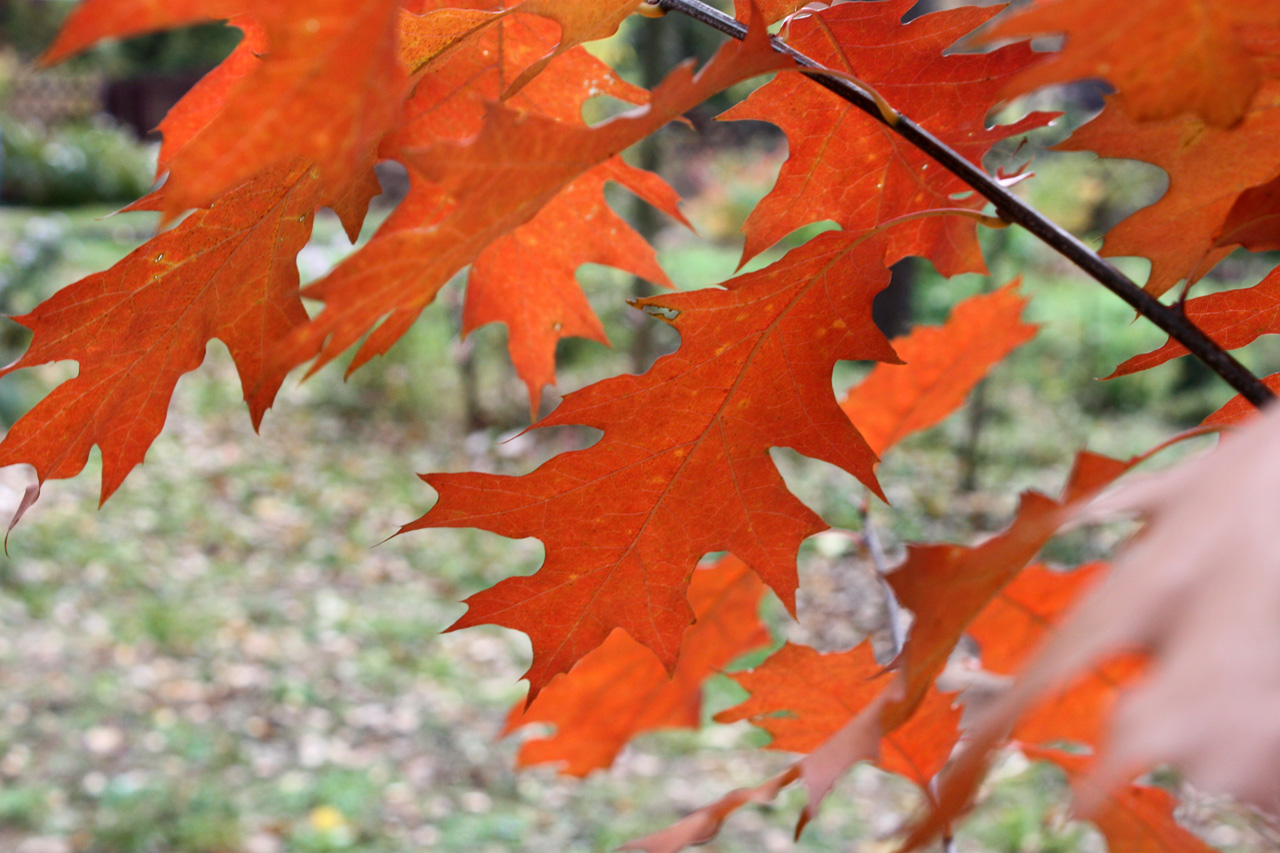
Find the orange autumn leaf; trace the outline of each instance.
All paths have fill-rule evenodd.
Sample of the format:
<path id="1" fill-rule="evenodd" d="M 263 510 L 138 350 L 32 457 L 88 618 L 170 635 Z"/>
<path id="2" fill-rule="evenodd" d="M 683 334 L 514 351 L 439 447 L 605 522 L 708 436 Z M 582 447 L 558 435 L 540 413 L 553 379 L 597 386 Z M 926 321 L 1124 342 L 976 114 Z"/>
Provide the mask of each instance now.
<path id="1" fill-rule="evenodd" d="M 904 363 L 900 365 L 877 365 L 864 380 L 849 391 L 841 406 L 879 456 L 908 435 L 934 425 L 957 409 L 994 364 L 1035 335 L 1036 327 L 1019 320 L 1027 300 L 1017 295 L 1017 281 L 990 294 L 974 296 L 957 305 L 943 327 L 919 327 L 908 335 L 894 339 L 892 345 Z"/>
<path id="2" fill-rule="evenodd" d="M 1273 539 L 1275 506 L 1280 505 L 1280 413 L 1273 409 L 1226 439 L 1215 451 L 1127 485 L 1089 508 L 1091 519 L 1138 512 L 1147 518 L 1146 530 L 1124 550 L 1113 572 L 1078 602 L 1010 689 L 975 721 L 970 741 L 941 787 L 938 806 L 912 832 L 908 843 L 919 846 L 969 805 L 990 756 L 1008 730 L 1031 708 L 1106 658 L 1121 652 L 1142 651 L 1152 662 L 1144 677 L 1123 693 L 1108 721 L 1108 734 L 1096 762 L 1076 791 L 1086 816 L 1104 808 L 1108 795 L 1137 774 L 1163 762 L 1177 765 L 1190 783 L 1272 811 L 1280 806 L 1280 785 L 1274 771 L 1280 758 L 1275 710 L 1280 704 L 1280 645 L 1275 636 L 1280 580 Z"/>
<path id="3" fill-rule="evenodd" d="M 102 500 L 106 500 L 143 457 L 163 425 L 177 379 L 202 364 L 210 340 L 223 340 L 234 358 L 254 424 L 258 424 L 280 386 L 263 370 L 267 347 L 307 320 L 298 292 L 298 272 L 293 260 L 310 236 L 317 195 L 316 174 L 305 165 L 266 171 L 230 195 L 215 208 L 193 214 L 176 227 L 152 239 L 111 268 L 62 289 L 25 316 L 14 318 L 35 335 L 26 353 L 2 373 L 56 361 L 75 360 L 80 373 L 58 387 L 13 426 L 0 444 L 0 465 L 33 464 L 41 481 L 74 476 L 82 470 L 93 445 L 100 447 L 103 461 Z"/>
<path id="4" fill-rule="evenodd" d="M 1130 464 L 1082 451 L 1077 459 L 1061 498 L 1056 501 L 1038 492 L 1024 492 L 1015 519 L 1008 528 L 974 547 L 944 544 L 910 545 L 903 564 L 885 577 L 901 604 L 916 614 L 898 663 L 903 668 L 908 686 L 904 713 L 911 713 L 912 704 L 933 682 L 969 625 L 997 594 L 1020 573 L 1064 523 L 1070 508 L 1104 488 L 1127 470 Z"/>
<path id="5" fill-rule="evenodd" d="M 570 394 L 539 426 L 581 424 L 604 430 L 600 441 L 588 449 L 562 454 L 524 477 L 469 473 L 425 476 L 441 497 L 431 511 L 402 530 L 436 527 L 479 527 L 509 537 L 536 537 L 546 545 L 546 562 L 534 576 L 509 578 L 468 599 L 469 611 L 453 628 L 494 623 L 525 632 L 532 639 L 531 696 L 620 627 L 656 653 L 670 672 L 692 615 L 685 591 L 695 564 L 707 552 L 730 551 L 753 568 L 792 610 L 797 581 L 795 559 L 801 541 L 826 526 L 788 491 L 767 450 L 782 445 L 843 468 L 877 491 L 873 455 L 838 406 L 829 381 L 836 359 L 894 359 L 894 354 L 871 320 L 871 300 L 889 281 L 880 244 L 830 231 L 766 268 L 725 282 L 726 290 L 705 290 L 639 300 L 639 307 L 664 317 L 682 335 L 682 346 L 641 376 L 620 375 Z M 728 328 L 735 335 L 732 345 L 723 343 Z"/>
<path id="6" fill-rule="evenodd" d="M 523 0 L 518 7 L 521 12 L 539 15 L 555 21 L 561 27 L 561 38 L 556 46 L 519 75 L 504 95 L 508 95 L 522 87 L 543 70 L 555 58 L 570 48 L 583 43 L 612 35 L 623 21 L 639 6 L 642 0 Z"/>
<path id="7" fill-rule="evenodd" d="M 700 723 L 703 683 L 711 675 L 741 655 L 767 644 L 770 638 L 757 613 L 765 587 L 746 565 L 730 556 L 694 572 L 688 595 L 697 621 L 684 635 L 680 657 L 674 673 L 670 677 L 653 653 L 618 629 L 567 673 L 554 680 L 527 709 L 520 703 L 509 714 L 507 732 L 533 723 L 551 723 L 557 728 L 553 736 L 525 741 L 516 759 L 519 766 L 556 762 L 563 773 L 579 776 L 610 766 L 620 750 L 639 733 L 661 728 L 696 728 Z"/>
<path id="8" fill-rule="evenodd" d="M 655 174 L 631 167 L 617 157 L 587 172 L 554 197 L 531 221 L 493 242 L 475 261 L 469 274 L 463 317 L 463 334 L 489 322 L 502 322 L 508 327 L 508 346 L 514 366 L 527 387 L 535 418 L 543 387 L 555 384 L 555 353 L 558 340 L 574 336 L 608 344 L 605 332 L 577 282 L 576 272 L 583 263 L 601 264 L 623 270 L 662 286 L 673 286 L 657 262 L 655 250 L 605 203 L 605 182 L 612 179 L 655 206 L 679 219 L 674 191 Z"/>
<path id="9" fill-rule="evenodd" d="M 1005 89 L 1005 96 L 1014 97 L 1047 85 L 1089 78 L 1104 78 L 1122 92 L 1131 114 L 1139 121 L 1162 120 L 1192 111 L 1211 126 L 1230 127 L 1244 116 L 1267 75 L 1263 57 L 1251 47 L 1250 36 L 1265 28 L 1280 28 L 1280 7 L 1271 0 L 1115 0 L 1042 0 L 1003 20 L 982 36 L 986 40 L 1064 34 L 1067 44 L 1037 65 L 1018 75 Z"/>
<path id="10" fill-rule="evenodd" d="M 682 223 L 675 193 L 655 175 L 630 167 L 615 157 L 591 169 L 562 190 L 531 221 L 496 239 L 475 258 L 468 277 L 463 315 L 463 334 L 485 323 L 498 322 L 508 325 L 508 346 L 517 372 L 528 388 L 531 408 L 536 412 L 543 387 L 555 383 L 554 358 L 557 341 L 574 335 L 607 344 L 604 331 L 577 283 L 576 271 L 583 263 L 605 263 L 663 286 L 670 286 L 649 245 L 605 204 L 604 184 L 613 180 Z M 452 55 L 421 82 L 406 106 L 402 125 L 382 143 L 383 156 L 400 157 L 404 151 L 450 139 L 464 144 L 480 132 L 491 101 L 501 98 L 513 79 L 554 48 L 561 33 L 556 23 L 534 15 L 512 14 Z M 581 127 L 582 106 L 592 97 L 605 94 L 640 105 L 648 100 L 648 91 L 623 82 L 611 69 L 579 47 L 559 54 L 538 76 L 505 101 L 506 105 Z M 408 209 L 424 214 L 396 220 L 374 239 L 378 243 L 394 229 L 429 231 L 446 200 L 439 188 L 415 171 Z M 410 281 L 419 271 L 405 265 L 399 280 Z M 423 254 L 420 268 L 430 269 L 434 259 Z"/>
<path id="11" fill-rule="evenodd" d="M 1247 190 L 1236 199 L 1221 228 L 1216 243 L 1221 246 L 1241 245 L 1253 252 L 1275 251 L 1280 249 L 1280 177 L 1266 183 Z"/>
<path id="12" fill-rule="evenodd" d="M 979 614 L 967 631 L 980 646 L 983 667 L 992 672 L 1013 676 L 1038 648 L 1072 605 L 1110 568 L 1097 562 L 1068 572 L 1054 571 L 1039 565 L 1028 566 Z M 1029 711 L 1017 723 L 1012 736 L 1021 741 L 1038 744 L 1067 739 L 1096 749 L 1103 739 L 1104 725 L 1124 684 L 1129 683 L 1146 664 L 1140 655 L 1122 656 L 1082 674 L 1073 683 Z"/>
<path id="13" fill-rule="evenodd" d="M 1280 333 L 1280 268 L 1276 268 L 1256 286 L 1215 293 L 1191 299 L 1185 303 L 1185 315 L 1223 349 L 1232 350 L 1245 346 L 1264 335 Z M 1170 338 L 1164 345 L 1153 351 L 1130 358 L 1118 366 L 1108 379 L 1146 370 L 1189 353 L 1183 345 Z"/>
<path id="14" fill-rule="evenodd" d="M 178 150 L 168 152 L 164 211 L 169 217 L 189 208 L 206 206 L 265 167 L 305 160 L 315 166 L 321 200 L 333 199 L 371 167 L 377 143 L 394 123 L 408 83 L 398 59 L 397 30 L 399 7 L 397 0 L 289 0 L 255 4 L 237 0 L 162 2 L 155 0 L 126 0 L 118 3 L 92 0 L 79 6 L 44 60 L 57 61 L 100 40 L 201 21 L 250 15 L 261 27 L 265 50 L 259 62 L 251 64 L 243 53 L 237 60 L 247 73 L 236 77 L 221 95 L 221 109 L 201 117 L 204 122 Z"/>
<path id="15" fill-rule="evenodd" d="M 717 722 L 728 723 L 746 719 L 774 736 L 768 748 L 806 753 L 812 752 L 872 703 L 885 689 L 884 667 L 877 664 L 869 644 L 863 642 L 848 652 L 824 654 L 805 646 L 788 643 L 753 670 L 731 676 L 751 694 L 747 700 L 716 715 Z M 960 710 L 953 706 L 954 695 L 931 690 L 917 711 L 905 725 L 883 736 L 878 767 L 905 776 L 924 789 L 949 757 L 959 735 Z"/>
<path id="16" fill-rule="evenodd" d="M 753 8 L 758 8 L 767 23 L 773 24 L 789 16 L 809 4 L 811 0 L 734 0 L 735 17 L 740 21 L 750 22 Z"/>
<path id="17" fill-rule="evenodd" d="M 494 3 L 452 0 L 417 0 L 414 2 L 402 2 L 397 24 L 399 61 L 411 78 L 420 82 L 427 71 L 434 71 L 457 50 L 464 49 L 483 37 L 491 25 L 499 25 L 512 9 L 493 9 Z M 453 8 L 461 5 L 470 6 L 475 8 Z"/>
<path id="18" fill-rule="evenodd" d="M 308 287 L 305 295 L 326 303 L 320 314 L 284 342 L 277 351 L 277 369 L 283 372 L 314 358 L 313 372 L 368 335 L 357 351 L 349 371 L 386 351 L 407 329 L 453 275 L 475 261 L 491 244 L 530 222 L 554 198 L 582 175 L 616 157 L 621 151 L 715 93 L 740 80 L 791 66 L 790 61 L 773 52 L 762 32 L 745 43 L 728 43 L 696 77 L 688 65 L 676 69 L 655 91 L 648 106 L 590 128 L 530 112 L 491 105 L 479 134 L 466 142 L 442 141 L 419 148 L 404 148 L 398 156 L 409 166 L 416 189 L 390 216 L 371 242 L 323 279 Z M 433 106 L 419 120 L 430 124 L 437 116 Z"/>
<path id="19" fill-rule="evenodd" d="M 202 207 L 253 174 L 261 165 L 303 159 L 315 165 L 323 199 L 333 197 L 371 167 L 378 142 L 396 120 L 408 78 L 398 60 L 397 0 L 310 0 L 304 3 L 253 4 L 252 13 L 265 30 L 268 49 L 260 64 L 236 84 L 219 113 L 170 158 L 164 208 L 169 215 L 191 207 Z"/>
<path id="20" fill-rule="evenodd" d="M 1163 789 L 1148 785 L 1128 784 L 1108 793 L 1104 802 L 1087 818 L 1095 823 L 1107 841 L 1109 850 L 1115 853 L 1213 853 L 1214 849 L 1176 821 L 1175 817 L 1176 799 Z M 1025 746 L 1021 749 L 1030 760 L 1051 762 L 1062 769 L 1072 783 L 1079 786 L 1088 784 L 1091 757 Z"/>
<path id="21" fill-rule="evenodd" d="M 252 11 L 253 4 L 244 0 L 82 0 L 71 12 L 53 43 L 40 59 L 46 65 L 57 63 L 85 50 L 102 40 L 112 38 L 124 38 L 195 23 L 228 19 L 236 15 Z"/>
<path id="22" fill-rule="evenodd" d="M 811 752 L 855 715 L 869 705 L 883 690 L 885 682 L 878 679 L 885 669 L 877 664 L 869 644 L 863 642 L 848 652 L 824 654 L 810 647 L 788 642 L 755 669 L 731 676 L 751 695 L 747 700 L 716 715 L 716 722 L 727 723 L 748 720 L 771 735 L 770 748 L 803 753 Z"/>
<path id="23" fill-rule="evenodd" d="M 611 265 L 665 286 L 670 282 L 655 260 L 652 248 L 604 203 L 604 184 L 614 180 L 681 222 L 675 193 L 655 175 L 634 168 L 615 158 L 593 168 L 559 192 L 531 221 L 496 239 L 471 263 L 463 312 L 464 335 L 484 323 L 499 322 L 508 325 L 508 346 L 517 372 L 529 389 L 530 406 L 536 411 L 543 387 L 554 383 L 554 359 L 557 341 L 574 335 L 607 344 L 604 331 L 576 282 L 577 267 L 592 262 Z M 384 156 L 398 157 L 404 151 L 450 138 L 463 144 L 481 131 L 490 101 L 500 98 L 520 72 L 554 47 L 561 34 L 554 22 L 533 15 L 513 14 L 455 53 L 421 82 L 406 106 L 401 126 L 382 145 Z M 505 102 L 510 106 L 580 126 L 582 106 L 594 95 L 608 95 L 640 105 L 648 100 L 648 91 L 623 82 L 605 65 L 579 48 L 561 53 L 540 75 Z M 409 207 L 427 215 L 399 220 L 374 238 L 380 242 L 393 228 L 432 228 L 439 205 L 447 203 L 439 188 L 414 172 Z M 428 268 L 433 259 L 423 255 L 420 262 Z M 407 268 L 401 280 L 413 278 Z"/>
<path id="24" fill-rule="evenodd" d="M 316 164 L 325 196 L 336 194 L 370 167 L 379 141 L 393 127 L 409 85 L 408 70 L 419 73 L 504 16 L 492 11 L 426 7 L 434 4 L 413 4 L 421 18 L 403 14 L 398 0 L 318 0 L 252 4 L 239 0 L 213 0 L 172 4 L 144 0 L 129 0 L 121 5 L 89 2 L 79 8 L 46 59 L 54 62 L 103 38 L 244 14 L 252 15 L 264 32 L 266 49 L 257 63 L 225 93 L 223 105 L 167 162 L 170 173 L 164 202 L 169 216 L 191 207 L 202 207 L 264 166 L 300 158 Z M 520 78 L 523 85 L 556 56 L 587 40 L 610 34 L 636 4 L 636 0 L 525 0 L 520 9 L 555 20 L 562 35 Z"/>
<path id="25" fill-rule="evenodd" d="M 760 120 L 777 124 L 787 135 L 791 152 L 772 190 L 746 220 L 745 262 L 801 226 L 831 218 L 849 232 L 862 233 L 903 215 L 928 209 L 963 207 L 980 211 L 986 201 L 890 130 L 833 94 L 796 75 L 782 75 L 721 116 L 725 120 Z M 1046 123 L 1050 116 L 1035 114 L 1013 125 L 986 127 L 985 118 L 1003 81 L 1035 59 L 1028 45 L 1014 45 L 989 54 L 943 54 L 944 50 L 999 11 L 968 6 L 924 15 L 903 26 L 901 20 L 916 0 L 887 0 L 873 3 L 842 3 L 797 17 L 787 30 L 787 43 L 836 71 L 851 74 L 873 87 L 894 107 L 934 132 L 964 156 L 976 162 L 998 141 Z M 889 264 L 908 255 L 928 256 L 943 275 L 985 270 L 972 218 L 955 216 L 923 218 L 897 229 L 885 249 Z"/>
<path id="26" fill-rule="evenodd" d="M 163 176 L 175 154 L 212 121 L 223 108 L 228 98 L 240 82 L 261 64 L 260 56 L 268 49 L 267 34 L 254 17 L 242 14 L 227 22 L 242 31 L 244 35 L 232 53 L 190 89 L 168 112 L 156 128 L 163 136 L 158 158 L 157 178 Z"/>
<path id="27" fill-rule="evenodd" d="M 1241 395 L 1236 395 L 1220 408 L 1206 418 L 1201 425 L 1208 427 L 1227 427 L 1237 425 L 1251 419 L 1259 414 L 1257 407 Z M 1280 372 L 1263 378 L 1263 383 L 1274 393 L 1280 394 Z"/>
<path id="28" fill-rule="evenodd" d="M 1063 150 L 1096 152 L 1100 157 L 1141 160 L 1158 166 L 1169 174 L 1169 188 L 1157 202 L 1134 213 L 1107 232 L 1101 254 L 1105 256 L 1143 256 L 1152 260 L 1152 271 L 1144 289 L 1159 297 L 1185 278 L 1194 283 L 1235 247 L 1220 245 L 1219 236 L 1236 200 L 1242 193 L 1272 178 L 1280 169 L 1280 152 L 1269 143 L 1280 131 L 1280 79 L 1265 84 L 1238 125 L 1229 129 L 1217 128 L 1190 114 L 1162 121 L 1140 122 L 1130 116 L 1124 98 L 1112 98 L 1102 113 L 1057 147 Z"/>
<path id="29" fill-rule="evenodd" d="M 639 850 L 648 853 L 675 853 L 688 847 L 708 842 L 715 837 L 725 819 L 742 806 L 752 803 L 763 804 L 774 800 L 783 789 L 799 780 L 806 788 L 806 804 L 801 813 L 796 832 L 797 839 L 836 782 L 859 762 L 878 760 L 883 732 L 881 713 L 898 695 L 901 685 L 895 679 L 870 704 L 811 752 L 792 766 L 757 786 L 737 789 L 692 813 L 668 827 L 622 845 L 621 850 Z"/>

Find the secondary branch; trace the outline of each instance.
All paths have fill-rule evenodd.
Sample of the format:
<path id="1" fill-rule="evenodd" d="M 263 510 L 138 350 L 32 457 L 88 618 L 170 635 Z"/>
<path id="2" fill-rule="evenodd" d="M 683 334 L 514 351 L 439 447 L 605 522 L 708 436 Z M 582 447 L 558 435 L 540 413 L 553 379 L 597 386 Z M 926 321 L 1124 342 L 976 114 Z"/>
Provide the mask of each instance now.
<path id="1" fill-rule="evenodd" d="M 1255 406 L 1261 407 L 1275 398 L 1270 388 L 1188 319 L 1180 308 L 1168 306 L 1153 297 L 1073 235 L 1045 217 L 980 168 L 906 116 L 889 112 L 871 93 L 846 78 L 824 73 L 826 67 L 773 36 L 774 49 L 794 59 L 803 69 L 815 69 L 806 75 L 890 129 L 963 181 L 993 204 L 1000 218 L 1023 227 L 1111 291 L 1185 347 Z M 698 0 L 648 0 L 649 5 L 687 16 L 739 40 L 745 38 L 747 26 Z"/>

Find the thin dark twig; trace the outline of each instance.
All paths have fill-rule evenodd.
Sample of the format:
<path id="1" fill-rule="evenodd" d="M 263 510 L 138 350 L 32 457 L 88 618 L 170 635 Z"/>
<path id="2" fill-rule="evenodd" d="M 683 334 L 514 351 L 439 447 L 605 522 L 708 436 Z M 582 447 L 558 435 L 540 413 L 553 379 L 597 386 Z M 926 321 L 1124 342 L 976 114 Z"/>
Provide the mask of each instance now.
<path id="1" fill-rule="evenodd" d="M 1258 408 L 1276 397 L 1262 381 L 1205 334 L 1177 308 L 1164 305 L 1071 234 L 1022 201 L 1007 188 L 908 117 L 885 111 L 874 95 L 846 78 L 822 73 L 808 73 L 808 77 L 883 124 L 930 157 L 992 203 L 1001 219 L 1020 225 L 1084 271 L 1181 344 Z M 650 4 L 670 12 L 678 12 L 740 40 L 746 36 L 747 26 L 698 0 L 647 0 Z M 822 65 L 773 36 L 774 49 L 794 59 L 804 69 L 825 69 Z"/>

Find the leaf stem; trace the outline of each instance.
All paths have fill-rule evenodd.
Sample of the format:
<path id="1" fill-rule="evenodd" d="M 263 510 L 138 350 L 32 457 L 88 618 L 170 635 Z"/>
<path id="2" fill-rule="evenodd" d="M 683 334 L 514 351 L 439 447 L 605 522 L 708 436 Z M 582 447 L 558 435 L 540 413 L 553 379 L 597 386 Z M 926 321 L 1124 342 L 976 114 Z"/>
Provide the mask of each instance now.
<path id="1" fill-rule="evenodd" d="M 1078 239 L 1018 198 L 1006 187 L 906 116 L 893 111 L 896 120 L 891 121 L 877 98 L 856 83 L 834 72 L 827 74 L 824 66 L 772 35 L 774 49 L 794 59 L 803 69 L 815 69 L 817 73 L 806 72 L 808 77 L 872 117 L 943 166 L 992 203 L 1001 219 L 1020 225 L 1108 289 L 1181 344 L 1254 405 L 1261 408 L 1276 397 L 1262 381 L 1188 319 L 1180 309 L 1161 303 Z M 678 12 L 741 41 L 746 36 L 748 26 L 698 0 L 649 0 L 667 12 Z"/>

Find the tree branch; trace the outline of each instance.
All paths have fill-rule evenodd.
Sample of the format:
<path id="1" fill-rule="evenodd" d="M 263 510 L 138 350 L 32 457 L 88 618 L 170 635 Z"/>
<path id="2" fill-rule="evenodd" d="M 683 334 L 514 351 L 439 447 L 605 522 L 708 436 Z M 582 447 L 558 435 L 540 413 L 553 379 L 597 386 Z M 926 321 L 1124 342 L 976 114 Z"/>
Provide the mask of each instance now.
<path id="1" fill-rule="evenodd" d="M 1261 407 L 1276 397 L 1261 380 L 1193 324 L 1179 308 L 1164 305 L 1076 238 L 1017 197 L 1009 189 L 907 117 L 885 109 L 875 95 L 847 79 L 820 72 L 826 67 L 772 36 L 774 49 L 796 60 L 805 69 L 817 69 L 819 73 L 807 73 L 810 78 L 875 119 L 927 155 L 991 202 L 1002 219 L 1022 226 L 1112 292 L 1185 347 L 1255 406 Z M 698 0 L 647 0 L 648 4 L 670 12 L 678 12 L 740 40 L 746 36 L 747 26 Z"/>

